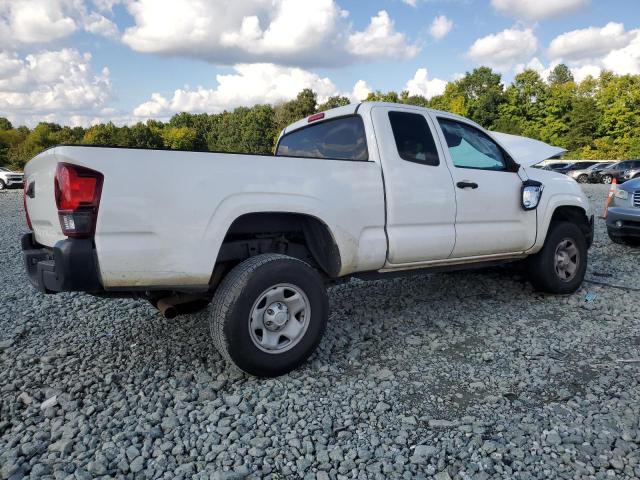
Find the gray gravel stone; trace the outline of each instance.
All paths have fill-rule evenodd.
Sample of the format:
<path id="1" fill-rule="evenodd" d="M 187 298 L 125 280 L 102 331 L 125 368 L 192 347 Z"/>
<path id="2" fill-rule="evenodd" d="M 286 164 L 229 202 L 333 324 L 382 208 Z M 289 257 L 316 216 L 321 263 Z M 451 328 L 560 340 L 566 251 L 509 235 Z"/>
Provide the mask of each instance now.
<path id="1" fill-rule="evenodd" d="M 640 362 L 639 291 L 626 288 L 640 285 L 640 249 L 610 243 L 603 220 L 596 217 L 594 245 L 589 252 L 588 281 L 575 294 L 555 297 L 534 292 L 518 268 L 415 276 L 368 282 L 353 280 L 330 288 L 331 316 L 326 334 L 309 363 L 278 379 L 254 379 L 228 367 L 209 342 L 208 311 L 170 321 L 160 317 L 147 303 L 128 299 L 102 299 L 80 294 L 41 295 L 29 286 L 23 270 L 19 239 L 24 230 L 21 192 L 0 191 L 0 315 L 0 364 L 0 477 L 66 479 L 103 476 L 128 478 L 315 479 L 517 479 L 584 478 L 599 480 L 640 478 Z M 585 185 L 597 212 L 601 211 L 607 187 Z"/>

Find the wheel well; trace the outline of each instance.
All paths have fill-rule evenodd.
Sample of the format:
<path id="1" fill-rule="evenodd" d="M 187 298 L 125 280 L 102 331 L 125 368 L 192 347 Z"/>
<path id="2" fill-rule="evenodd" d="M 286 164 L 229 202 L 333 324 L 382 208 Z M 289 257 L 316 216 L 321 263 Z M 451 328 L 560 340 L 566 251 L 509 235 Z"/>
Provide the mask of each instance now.
<path id="1" fill-rule="evenodd" d="M 576 224 L 581 230 L 585 236 L 588 246 L 590 246 L 593 239 L 590 221 L 586 214 L 585 210 L 579 207 L 573 206 L 561 206 L 556 208 L 551 219 L 551 223 L 555 222 L 564 221 Z"/>
<path id="2" fill-rule="evenodd" d="M 337 277 L 341 268 L 339 249 L 327 225 L 315 217 L 308 215 L 295 213 L 263 212 L 242 215 L 235 220 L 228 229 L 218 254 L 211 283 L 217 283 L 220 274 L 216 274 L 216 270 L 228 271 L 228 268 L 250 257 L 265 253 L 282 253 L 306 261 L 331 278 Z"/>

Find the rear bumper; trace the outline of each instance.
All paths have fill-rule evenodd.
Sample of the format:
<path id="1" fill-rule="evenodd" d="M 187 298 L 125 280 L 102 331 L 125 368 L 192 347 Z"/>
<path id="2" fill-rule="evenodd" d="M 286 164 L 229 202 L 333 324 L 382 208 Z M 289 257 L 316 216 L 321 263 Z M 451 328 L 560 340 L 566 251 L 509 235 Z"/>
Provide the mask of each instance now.
<path id="1" fill-rule="evenodd" d="M 76 291 L 93 293 L 103 291 L 100 281 L 98 266 L 93 241 L 85 239 L 69 239 L 58 241 L 53 248 L 45 247 L 36 243 L 31 232 L 23 236 L 21 241 L 26 271 L 31 284 L 43 293 L 54 293 L 66 291 Z"/>

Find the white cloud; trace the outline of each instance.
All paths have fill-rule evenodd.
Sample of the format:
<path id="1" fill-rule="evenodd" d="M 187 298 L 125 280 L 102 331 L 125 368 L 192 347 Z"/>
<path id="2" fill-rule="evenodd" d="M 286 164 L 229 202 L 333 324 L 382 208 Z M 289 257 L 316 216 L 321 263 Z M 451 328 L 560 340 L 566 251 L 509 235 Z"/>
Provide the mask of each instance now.
<path id="1" fill-rule="evenodd" d="M 591 76 L 595 78 L 599 77 L 602 70 L 600 66 L 589 64 L 576 67 L 570 68 L 576 82 L 580 82 L 589 76 Z"/>
<path id="2" fill-rule="evenodd" d="M 502 14 L 524 20 L 536 20 L 570 13 L 576 11 L 589 5 L 589 0 L 491 0 L 491 6 Z"/>
<path id="3" fill-rule="evenodd" d="M 538 40 L 531 29 L 517 30 L 519 29 L 506 29 L 501 32 L 483 37 L 476 40 L 467 53 L 467 56 L 476 63 L 494 68 L 501 71 L 507 71 L 531 57 L 538 49 Z"/>
<path id="4" fill-rule="evenodd" d="M 417 0 L 402 0 L 403 2 L 404 3 L 412 7 L 416 7 L 417 5 Z"/>
<path id="5" fill-rule="evenodd" d="M 353 88 L 351 93 L 350 98 L 353 102 L 359 102 L 365 100 L 372 91 L 371 87 L 367 83 L 366 81 L 362 80 L 358 80 L 355 84 Z"/>
<path id="6" fill-rule="evenodd" d="M 526 70 L 533 70 L 539 73 L 541 77 L 544 81 L 547 81 L 549 75 L 553 69 L 557 64 L 557 62 L 553 62 L 547 67 L 545 67 L 541 60 L 537 57 L 533 57 L 529 62 L 516 65 L 514 68 L 514 73 L 518 74 Z"/>
<path id="7" fill-rule="evenodd" d="M 84 28 L 87 32 L 111 38 L 117 38 L 119 35 L 119 30 L 115 23 L 98 13 L 93 12 L 85 18 Z"/>
<path id="8" fill-rule="evenodd" d="M 430 27 L 430 34 L 436 39 L 441 39 L 449 33 L 453 26 L 453 22 L 444 15 L 439 16 L 435 17 Z"/>
<path id="9" fill-rule="evenodd" d="M 365 31 L 353 33 L 349 36 L 347 50 L 357 56 L 374 59 L 379 57 L 400 58 L 411 58 L 417 54 L 418 48 L 414 45 L 408 45 L 404 34 L 395 31 L 393 22 L 386 11 L 382 10 L 376 16 L 371 18 L 371 22 Z"/>
<path id="10" fill-rule="evenodd" d="M 1 0 L 0 5 L 0 42 L 4 48 L 18 44 L 25 44 L 40 43 L 57 40 L 73 33 L 77 27 L 76 22 L 69 13 L 73 6 L 71 1 L 63 0 L 25 0 L 19 1 Z"/>
<path id="11" fill-rule="evenodd" d="M 133 113 L 136 117 L 146 118 L 151 117 L 162 118 L 181 111 L 216 113 L 239 106 L 250 106 L 261 103 L 275 103 L 293 99 L 303 88 L 312 88 L 317 94 L 320 102 L 325 101 L 328 97 L 341 94 L 329 78 L 323 78 L 314 73 L 299 68 L 285 67 L 272 64 L 239 64 L 234 66 L 235 73 L 215 76 L 218 84 L 214 90 L 201 87 L 194 89 L 187 88 L 175 90 L 171 98 L 167 98 L 158 93 L 153 93 L 150 100 L 136 107 Z"/>
<path id="12" fill-rule="evenodd" d="M 96 34 L 115 38 L 118 34 L 117 28 L 113 22 L 102 15 L 87 9 L 84 0 L 0 0 L 0 48 L 8 48 L 15 49 L 26 45 L 43 44 L 58 41 L 69 36 L 80 29 Z"/>
<path id="13" fill-rule="evenodd" d="M 91 55 L 87 53 L 83 54 L 74 49 L 64 49 L 56 51 L 46 51 L 20 58 L 16 53 L 0 52 L 0 110 L 19 122 L 25 119 L 56 117 L 63 111 L 65 116 L 80 114 L 89 114 L 100 109 L 110 97 L 111 89 L 108 69 L 104 68 L 101 73 L 93 74 L 91 67 Z"/>
<path id="14" fill-rule="evenodd" d="M 596 77 L 605 69 L 619 75 L 630 74 L 640 74 L 640 29 L 626 31 L 623 24 L 611 22 L 603 27 L 593 27 L 567 32 L 558 36 L 552 40 L 548 49 L 548 55 L 551 60 L 550 65 L 565 63 L 571 70 L 576 80 L 580 81 L 590 75 Z"/>
<path id="15" fill-rule="evenodd" d="M 619 49 L 613 50 L 606 55 L 602 61 L 605 67 L 606 68 L 620 74 L 640 74 L 640 30 L 633 30 L 634 36 L 627 46 Z"/>
<path id="16" fill-rule="evenodd" d="M 408 81 L 405 88 L 409 93 L 411 95 L 421 95 L 429 99 L 435 96 L 440 95 L 444 92 L 447 82 L 438 78 L 430 79 L 429 80 L 427 68 L 419 68 L 416 72 L 413 78 Z"/>
<path id="17" fill-rule="evenodd" d="M 602 28 L 592 27 L 572 31 L 561 34 L 552 40 L 548 49 L 548 53 L 551 58 L 561 58 L 569 60 L 578 60 L 586 58 L 593 58 L 606 54 L 614 49 L 623 47 L 629 44 L 633 34 L 625 31 L 623 23 L 610 22 Z"/>
<path id="18" fill-rule="evenodd" d="M 195 57 L 220 64 L 234 64 L 240 62 L 266 62 L 302 66 L 337 65 L 349 63 L 358 58 L 373 59 L 415 55 L 418 47 L 408 44 L 403 34 L 395 31 L 392 21 L 386 11 L 379 12 L 364 31 L 355 32 L 346 20 L 348 13 L 340 8 L 334 0 L 316 0 L 309 2 L 294 0 L 238 0 L 228 3 L 199 0 L 174 0 L 170 2 L 159 2 L 155 0 L 131 0 L 126 4 L 135 24 L 124 32 L 123 41 L 133 49 L 140 52 Z"/>

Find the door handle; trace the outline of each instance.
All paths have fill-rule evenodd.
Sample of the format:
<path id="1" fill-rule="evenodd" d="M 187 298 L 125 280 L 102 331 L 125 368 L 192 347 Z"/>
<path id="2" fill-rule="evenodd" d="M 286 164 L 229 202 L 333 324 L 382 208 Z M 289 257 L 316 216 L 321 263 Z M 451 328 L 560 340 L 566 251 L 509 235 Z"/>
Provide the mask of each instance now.
<path id="1" fill-rule="evenodd" d="M 458 188 L 464 189 L 465 188 L 469 188 L 474 189 L 478 188 L 478 184 L 474 182 L 462 181 L 461 181 L 456 184 Z"/>

